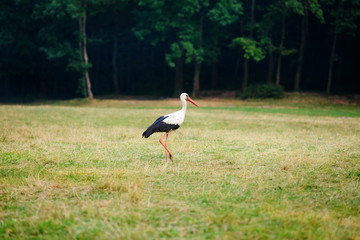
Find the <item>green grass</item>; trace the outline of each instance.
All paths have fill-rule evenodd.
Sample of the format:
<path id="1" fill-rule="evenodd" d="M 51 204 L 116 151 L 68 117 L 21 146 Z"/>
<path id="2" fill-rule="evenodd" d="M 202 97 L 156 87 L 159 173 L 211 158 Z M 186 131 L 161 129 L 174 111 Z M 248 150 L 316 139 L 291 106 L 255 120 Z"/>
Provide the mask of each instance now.
<path id="1" fill-rule="evenodd" d="M 185 122 L 177 132 L 170 134 L 168 145 L 175 158 L 164 169 L 165 153 L 158 141 L 160 134 L 154 135 L 147 139 L 142 139 L 141 134 L 157 117 L 179 108 L 179 101 L 175 99 L 158 101 L 122 100 L 97 100 L 93 102 L 78 100 L 20 105 L 0 105 L 0 239 L 157 239 L 161 238 L 182 239 L 358 239 L 360 230 L 360 111 L 359 106 L 338 104 L 326 99 L 296 97 L 283 100 L 254 101 L 220 100 L 206 99 L 197 101 L 202 108 L 189 107 Z"/>

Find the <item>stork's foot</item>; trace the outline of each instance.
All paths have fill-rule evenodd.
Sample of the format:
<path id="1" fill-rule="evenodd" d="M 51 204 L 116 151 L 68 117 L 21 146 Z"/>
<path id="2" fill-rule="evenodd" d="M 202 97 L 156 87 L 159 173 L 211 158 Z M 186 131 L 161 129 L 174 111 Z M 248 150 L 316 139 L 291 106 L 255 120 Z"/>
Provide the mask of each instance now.
<path id="1" fill-rule="evenodd" d="M 172 161 L 173 161 L 173 157 L 172 154 L 169 153 L 170 159 Z"/>

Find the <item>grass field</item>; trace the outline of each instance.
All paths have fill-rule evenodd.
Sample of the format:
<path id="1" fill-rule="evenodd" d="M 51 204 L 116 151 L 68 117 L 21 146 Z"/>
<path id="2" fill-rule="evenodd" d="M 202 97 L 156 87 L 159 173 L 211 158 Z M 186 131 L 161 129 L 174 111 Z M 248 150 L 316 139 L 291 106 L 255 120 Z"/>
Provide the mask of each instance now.
<path id="1" fill-rule="evenodd" d="M 35 103 L 24 105 L 0 105 L 0 239 L 157 239 L 161 238 L 184 239 L 360 239 L 360 107 L 346 104 L 337 104 L 324 98 L 298 96 L 280 100 L 258 101 L 217 100 L 211 99 L 195 100 L 202 108 L 189 106 L 185 122 L 179 130 L 169 136 L 168 146 L 175 159 L 164 169 L 165 153 L 158 141 L 160 134 L 153 135 L 148 139 L 141 138 L 142 133 L 157 117 L 180 108 L 180 101 L 176 99 L 153 101 L 127 100 L 98 100 L 91 102 L 79 100 Z"/>

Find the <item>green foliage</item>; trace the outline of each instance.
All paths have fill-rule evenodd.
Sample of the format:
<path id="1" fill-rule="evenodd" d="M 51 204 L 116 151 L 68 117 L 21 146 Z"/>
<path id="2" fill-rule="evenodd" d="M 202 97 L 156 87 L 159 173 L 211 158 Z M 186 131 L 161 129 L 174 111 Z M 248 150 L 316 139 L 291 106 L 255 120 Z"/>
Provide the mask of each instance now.
<path id="1" fill-rule="evenodd" d="M 209 83 L 211 78 L 201 79 L 202 86 L 237 86 L 233 81 L 239 74 L 241 59 L 236 56 L 240 53 L 246 58 L 259 62 L 264 59 L 266 53 L 273 52 L 269 60 L 274 60 L 279 53 L 284 56 L 293 54 L 297 51 L 291 46 L 298 46 L 300 26 L 299 16 L 306 13 L 321 20 L 326 19 L 326 25 L 313 27 L 316 20 L 309 18 L 309 36 L 313 35 L 315 29 L 338 36 L 336 40 L 338 45 L 355 41 L 343 36 L 357 34 L 360 0 L 289 0 L 255 1 L 255 22 L 251 23 L 250 1 L 226 0 L 211 1 L 207 0 L 190 0 L 178 1 L 156 0 L 120 1 L 106 0 L 52 0 L 46 1 L 24 0 L 2 0 L 0 6 L 0 96 L 25 96 L 29 94 L 40 97 L 72 97 L 80 74 L 90 69 L 90 76 L 96 75 L 94 87 L 102 94 L 110 93 L 116 86 L 113 82 L 111 69 L 117 69 L 116 73 L 119 84 L 119 90 L 128 93 L 146 91 L 148 85 L 160 88 L 160 84 L 156 86 L 152 82 L 160 83 L 164 75 L 171 80 L 173 72 L 162 65 L 164 55 L 169 66 L 174 67 L 177 59 L 183 54 L 186 63 L 209 63 L 200 71 L 206 71 L 213 67 L 214 72 L 209 71 L 208 76 L 214 74 L 228 79 L 226 84 Z M 330 36 L 322 35 L 322 39 L 309 38 L 305 49 L 307 58 L 311 61 L 321 60 L 325 62 L 332 45 Z M 91 64 L 81 64 L 81 54 L 79 50 L 79 40 L 84 37 L 79 30 L 79 18 L 87 17 L 87 45 L 89 60 L 97 67 L 91 68 Z M 255 79 L 258 83 L 267 70 L 268 63 L 264 61 L 260 64 L 252 62 L 249 68 L 250 83 Z M 320 86 L 320 77 L 325 76 L 326 64 L 319 65 L 315 72 L 309 67 L 314 63 L 304 64 L 305 76 L 319 77 L 315 85 Z M 338 48 L 329 61 L 333 62 L 341 57 L 355 58 L 358 47 L 348 46 L 340 53 Z M 351 86 L 356 70 L 352 71 L 346 81 L 333 81 L 338 85 L 348 85 L 342 91 L 359 91 Z M 282 74 L 291 75 L 296 63 L 296 56 L 290 56 Z M 355 68 L 345 63 L 346 68 L 334 68 L 334 77 L 343 76 L 340 72 Z M 285 23 L 285 40 L 281 42 L 282 18 Z M 173 84 L 169 82 L 160 91 L 167 92 Z M 310 90 L 315 83 L 308 81 L 303 86 Z M 242 50 L 233 51 L 228 48 L 231 43 Z M 186 78 L 193 68 L 185 64 Z M 286 76 L 284 85 L 289 86 L 291 78 Z M 114 61 L 118 68 L 112 68 L 112 55 Z M 251 74 L 254 68 L 260 74 Z M 318 47 L 323 40 L 323 48 Z M 356 61 L 348 60 L 352 65 Z M 228 69 L 237 69 L 235 73 Z M 152 79 L 146 78 L 151 73 Z"/>
<path id="2" fill-rule="evenodd" d="M 10 33 L 3 30 L 0 30 L 0 45 L 8 45 L 14 42 L 15 39 L 14 38 Z"/>
<path id="3" fill-rule="evenodd" d="M 167 62 L 170 67 L 175 67 L 175 64 L 174 59 L 180 58 L 181 56 L 182 51 L 179 44 L 177 43 L 172 43 L 170 47 L 170 53 L 166 53 L 165 57 Z"/>
<path id="4" fill-rule="evenodd" d="M 76 93 L 79 97 L 86 97 L 87 95 L 86 88 L 85 79 L 83 78 L 79 78 L 78 80 L 78 84 L 77 88 Z"/>
<path id="5" fill-rule="evenodd" d="M 324 23 L 325 21 L 323 14 L 323 11 L 320 4 L 318 0 L 309 0 L 309 6 L 310 10 L 315 16 L 316 17 L 320 20 L 321 23 Z"/>
<path id="6" fill-rule="evenodd" d="M 67 60 L 67 71 L 74 71 L 79 73 L 83 73 L 92 66 L 90 64 L 86 65 L 82 62 L 80 57 L 81 55 L 80 50 L 78 44 L 78 40 L 79 34 L 77 28 L 75 20 L 72 25 L 67 25 L 71 28 L 64 29 L 62 24 L 68 21 L 69 16 L 67 12 L 65 7 L 61 8 L 55 0 L 48 5 L 37 5 L 36 7 L 38 12 L 42 11 L 45 15 L 37 15 L 37 18 L 47 20 L 52 18 L 47 14 L 54 14 L 58 20 L 55 22 L 49 21 L 48 24 L 43 26 L 39 31 L 39 39 L 41 40 L 41 44 L 38 51 L 45 53 L 48 59 L 59 59 L 63 58 Z M 72 36 L 71 40 L 65 38 L 64 36 Z M 61 31 L 63 35 L 60 34 Z"/>
<path id="7" fill-rule="evenodd" d="M 244 51 L 244 57 L 247 59 L 252 59 L 258 62 L 265 58 L 265 54 L 266 54 L 262 47 L 265 43 L 265 41 L 260 43 L 252 39 L 244 37 L 241 37 L 233 39 L 231 47 L 232 46 L 241 46 Z"/>
<path id="8" fill-rule="evenodd" d="M 234 0 L 222 0 L 217 2 L 215 6 L 207 13 L 208 18 L 211 20 L 215 23 L 220 25 L 221 26 L 226 26 L 233 23 L 239 19 L 239 18 L 243 13 L 243 9 L 242 2 L 241 2 Z"/>
<path id="9" fill-rule="evenodd" d="M 326 20 L 330 22 L 331 27 L 330 34 L 338 34 L 345 33 L 348 35 L 354 36 L 356 31 L 358 27 L 356 20 L 360 17 L 360 2 L 357 0 L 343 0 L 338 2 L 333 0 L 321 0 L 322 4 L 326 7 L 325 11 L 329 13 L 329 18 Z"/>
<path id="10" fill-rule="evenodd" d="M 277 98 L 275 99 L 283 98 L 284 94 L 284 90 L 282 86 L 278 85 L 270 84 L 260 84 L 258 85 L 250 85 L 242 94 L 241 92 L 240 98 L 244 99 L 251 98 Z"/>
<path id="11" fill-rule="evenodd" d="M 314 14 L 315 17 L 319 19 L 323 24 L 325 21 L 322 8 L 318 0 L 286 0 L 285 4 L 287 8 L 300 15 L 304 15 L 305 13 L 305 8 L 309 8 L 310 12 Z"/>
<path id="12" fill-rule="evenodd" d="M 201 46 L 197 46 L 196 43 L 198 41 L 199 37 L 198 23 L 192 20 L 199 11 L 201 7 L 200 5 L 201 1 L 191 0 L 171 3 L 169 2 L 159 0 L 155 1 L 142 0 L 137 3 L 141 8 L 134 11 L 134 13 L 138 18 L 137 25 L 132 30 L 136 37 L 141 40 L 149 39 L 152 45 L 156 45 L 161 41 L 165 41 L 167 38 L 174 37 L 169 47 L 169 51 L 165 56 L 167 62 L 170 67 L 174 67 L 175 65 L 174 60 L 180 57 L 184 50 L 186 57 L 186 62 L 190 62 L 194 60 L 201 60 Z M 204 1 L 203 6 L 207 6 L 207 1 Z M 169 31 L 173 33 L 173 36 L 168 35 Z"/>
<path id="13" fill-rule="evenodd" d="M 69 71 L 70 70 L 73 70 L 80 73 L 84 73 L 88 71 L 92 66 L 92 64 L 90 63 L 86 64 L 83 62 L 79 61 L 79 59 L 75 58 L 74 59 L 70 59 L 68 66 Z"/>
<path id="14" fill-rule="evenodd" d="M 287 0 L 285 4 L 288 9 L 290 9 L 298 14 L 303 15 L 304 15 L 304 8 L 302 2 L 298 0 Z"/>
<path id="15" fill-rule="evenodd" d="M 4 3 L 6 2 L 1 2 L 0 5 L 0 46 L 9 45 L 13 43 L 14 43 L 15 39 L 16 31 L 16 15 L 17 17 L 15 8 L 10 5 L 10 6 Z"/>
<path id="16" fill-rule="evenodd" d="M 42 46 L 38 49 L 41 51 L 45 53 L 49 59 L 55 59 L 64 57 L 69 56 L 74 56 L 75 54 L 80 55 L 80 53 L 78 49 L 74 49 L 71 45 L 71 43 L 67 41 L 63 42 L 60 42 L 54 41 L 52 45 L 48 46 Z M 76 53 L 73 52 L 75 51 Z"/>
<path id="17" fill-rule="evenodd" d="M 284 47 L 279 47 L 278 49 L 279 53 L 283 56 L 286 56 L 297 53 L 297 50 L 293 48 L 294 49 L 287 49 Z"/>
<path id="18" fill-rule="evenodd" d="M 182 49 L 185 53 L 185 63 L 191 63 L 194 59 L 198 62 L 200 62 L 204 61 L 204 49 L 200 47 L 201 48 L 195 48 L 192 42 L 190 41 L 179 41 L 181 42 L 176 42 L 170 45 L 170 52 L 165 55 L 166 59 L 167 62 L 170 67 L 175 67 L 175 62 L 173 61 L 180 57 L 181 57 L 181 55 Z"/>
<path id="19" fill-rule="evenodd" d="M 64 17 L 69 16 L 74 19 L 76 19 L 90 15 L 89 16 L 96 14 L 100 10 L 97 10 L 107 4 L 112 2 L 108 0 L 88 0 L 84 1 L 74 0 L 52 0 L 52 1 L 36 3 L 35 6 L 35 15 L 42 15 L 53 16 L 56 18 L 60 18 Z"/>
<path id="20" fill-rule="evenodd" d="M 242 7 L 242 3 L 234 0 L 224 0 L 216 2 L 216 4 L 211 5 L 209 1 L 196 0 L 178 1 L 172 3 L 159 0 L 156 1 L 142 0 L 137 3 L 141 8 L 134 11 L 134 13 L 138 18 L 138 24 L 132 29 L 136 37 L 141 40 L 150 39 L 152 45 L 156 45 L 161 41 L 165 41 L 171 37 L 170 49 L 165 56 L 167 62 L 170 67 L 175 67 L 175 60 L 180 57 L 183 51 L 185 55 L 185 62 L 188 63 L 195 61 L 199 63 L 203 62 L 206 56 L 212 59 L 216 59 L 216 56 L 220 51 L 214 51 L 213 45 L 208 43 L 209 39 L 204 39 L 202 35 L 204 30 L 200 30 L 199 21 L 200 15 L 204 13 L 204 17 L 208 17 L 212 24 L 223 26 L 231 24 L 238 20 L 243 11 Z M 172 33 L 175 35 L 168 35 Z"/>

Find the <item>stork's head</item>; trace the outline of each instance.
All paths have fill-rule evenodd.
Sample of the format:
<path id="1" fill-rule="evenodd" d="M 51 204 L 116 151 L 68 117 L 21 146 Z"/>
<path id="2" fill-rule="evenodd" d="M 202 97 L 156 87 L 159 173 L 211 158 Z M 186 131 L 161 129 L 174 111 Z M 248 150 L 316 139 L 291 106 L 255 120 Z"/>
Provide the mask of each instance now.
<path id="1" fill-rule="evenodd" d="M 198 107 L 199 107 L 189 96 L 187 93 L 183 93 L 180 95 L 180 99 L 182 100 L 186 100 L 190 102 L 194 105 Z"/>

